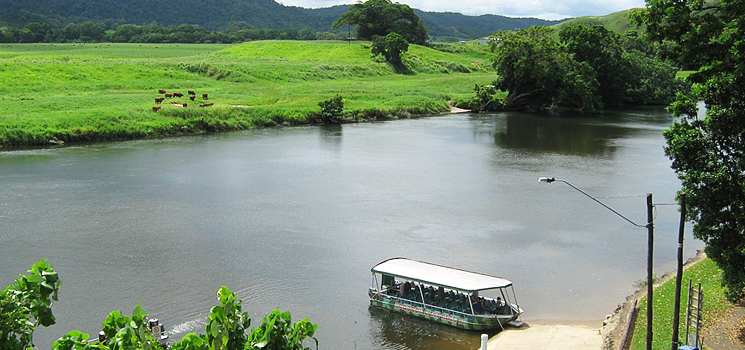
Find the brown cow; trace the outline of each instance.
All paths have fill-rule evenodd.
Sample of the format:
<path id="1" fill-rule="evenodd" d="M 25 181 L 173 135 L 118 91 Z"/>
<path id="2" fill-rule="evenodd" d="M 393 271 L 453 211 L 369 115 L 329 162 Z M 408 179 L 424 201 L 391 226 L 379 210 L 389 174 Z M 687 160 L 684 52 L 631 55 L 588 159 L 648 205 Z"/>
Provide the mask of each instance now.
<path id="1" fill-rule="evenodd" d="M 157 112 L 163 107 L 159 106 L 153 106 L 152 109 L 153 112 Z"/>
<path id="2" fill-rule="evenodd" d="M 191 97 L 190 95 L 190 100 L 193 101 L 195 100 L 196 96 L 192 95 Z"/>
<path id="3" fill-rule="evenodd" d="M 196 95 L 195 91 L 189 90 L 188 89 L 188 94 L 191 95 Z"/>
<path id="4" fill-rule="evenodd" d="M 165 94 L 166 92 L 167 91 L 163 89 L 159 89 L 158 92 L 160 94 Z"/>
<path id="5" fill-rule="evenodd" d="M 208 100 L 208 95 L 207 93 L 203 93 L 202 96 L 203 100 Z"/>
<path id="6" fill-rule="evenodd" d="M 200 107 L 207 107 L 215 105 L 212 103 L 206 103 L 204 104 L 200 104 Z"/>
<path id="7" fill-rule="evenodd" d="M 181 93 L 180 93 L 176 92 L 178 93 L 173 93 L 173 96 L 176 97 L 181 97 L 185 96 Z"/>
<path id="8" fill-rule="evenodd" d="M 172 98 L 173 96 L 173 94 L 171 93 L 166 93 L 165 96 L 165 98 Z"/>
<path id="9" fill-rule="evenodd" d="M 188 106 L 186 102 L 185 102 L 181 105 L 185 108 Z"/>
<path id="10" fill-rule="evenodd" d="M 155 103 L 159 104 L 163 102 L 164 100 L 164 98 L 155 98 Z"/>

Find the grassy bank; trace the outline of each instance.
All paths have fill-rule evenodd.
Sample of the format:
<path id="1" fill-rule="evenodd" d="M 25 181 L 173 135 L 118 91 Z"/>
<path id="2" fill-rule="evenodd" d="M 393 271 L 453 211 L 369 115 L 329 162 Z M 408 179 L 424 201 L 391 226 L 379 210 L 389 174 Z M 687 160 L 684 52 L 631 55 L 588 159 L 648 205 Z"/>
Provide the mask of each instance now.
<path id="1" fill-rule="evenodd" d="M 320 110 L 317 103 L 338 94 L 343 95 L 346 117 L 350 121 L 407 117 L 431 114 L 448 110 L 447 100 L 467 97 L 473 94 L 473 85 L 491 82 L 496 77 L 489 64 L 490 54 L 478 47 L 450 46 L 441 51 L 413 45 L 405 59 L 407 70 L 401 74 L 385 63 L 371 60 L 367 42 L 326 42 L 260 41 L 234 45 L 170 44 L 32 44 L 3 45 L 0 53 L 0 146 L 42 144 L 53 138 L 69 142 L 143 138 L 278 125 L 292 125 L 310 122 L 309 115 Z M 164 100 L 160 112 L 152 112 L 158 89 L 184 93 L 184 97 Z M 188 99 L 187 90 L 197 91 L 198 98 L 193 102 Z M 213 106 L 200 108 L 198 104 L 210 102 Z M 209 100 L 202 100 L 201 93 L 207 93 Z"/>
<path id="2" fill-rule="evenodd" d="M 688 293 L 688 281 L 692 279 L 695 287 L 700 282 L 704 293 L 703 318 L 704 329 L 711 328 L 716 320 L 722 316 L 726 310 L 732 306 L 726 299 L 724 295 L 724 290 L 721 285 L 722 273 L 713 261 L 707 258 L 685 271 L 682 280 L 681 311 L 679 331 L 681 341 L 685 342 L 685 331 L 686 309 Z M 657 287 L 654 292 L 653 309 L 654 322 L 653 327 L 653 349 L 666 350 L 671 349 L 673 316 L 675 295 L 675 277 L 665 283 Z M 638 314 L 631 342 L 631 350 L 646 350 L 646 313 L 647 301 L 646 297 L 638 302 Z"/>

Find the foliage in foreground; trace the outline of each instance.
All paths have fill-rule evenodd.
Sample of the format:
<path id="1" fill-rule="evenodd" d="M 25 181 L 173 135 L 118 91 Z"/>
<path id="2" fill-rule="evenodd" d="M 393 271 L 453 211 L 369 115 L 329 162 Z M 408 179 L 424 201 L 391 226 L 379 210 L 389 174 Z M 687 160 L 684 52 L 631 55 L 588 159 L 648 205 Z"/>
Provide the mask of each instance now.
<path id="1" fill-rule="evenodd" d="M 32 266 L 27 275 L 21 275 L 15 279 L 14 283 L 6 287 L 0 294 L 0 349 L 9 350 L 25 350 L 34 347 L 33 334 L 38 325 L 46 327 L 54 324 L 55 320 L 51 309 L 53 302 L 58 300 L 58 292 L 62 282 L 50 264 L 45 260 L 41 260 Z"/>
<path id="2" fill-rule="evenodd" d="M 318 327 L 306 318 L 293 324 L 291 318 L 290 312 L 281 312 L 277 309 L 265 316 L 261 325 L 249 331 L 251 320 L 248 314 L 242 311 L 242 301 L 224 285 L 217 292 L 219 304 L 211 309 L 206 324 L 206 334 L 189 333 L 170 348 L 177 350 L 254 350 L 262 349 L 280 350 L 305 350 L 304 341 L 310 337 L 318 348 L 318 342 L 314 335 Z M 0 350 L 28 350 L 34 348 L 33 333 L 38 325 L 47 326 L 55 323 L 51 308 L 53 301 L 57 301 L 57 295 L 62 282 L 49 262 L 42 260 L 32 266 L 28 275 L 20 275 L 11 286 L 5 287 L 0 296 Z M 53 343 L 52 350 L 152 350 L 160 349 L 160 340 L 155 338 L 150 328 L 145 310 L 139 305 L 133 311 L 131 317 L 125 316 L 119 311 L 112 311 L 102 324 L 102 331 L 106 336 L 106 341 L 90 340 L 90 335 L 77 330 L 69 332 Z"/>
<path id="3" fill-rule="evenodd" d="M 664 133 L 667 145 L 665 150 L 682 184 L 688 207 L 688 219 L 694 221 L 694 236 L 706 242 L 706 252 L 723 270 L 723 283 L 728 289 L 727 296 L 732 303 L 745 296 L 745 201 L 745 116 L 745 62 L 745 31 L 742 26 L 745 21 L 745 2 L 741 0 L 714 2 L 694 0 L 669 1 L 665 0 L 647 0 L 647 8 L 634 11 L 633 17 L 637 23 L 647 25 L 647 35 L 656 40 L 669 40 L 674 44 L 664 53 L 678 62 L 702 67 L 699 71 L 689 76 L 688 80 L 694 83 L 694 96 L 680 95 L 670 109 L 675 116 L 682 117 Z M 707 108 L 705 118 L 699 118 L 695 98 L 703 99 Z"/>

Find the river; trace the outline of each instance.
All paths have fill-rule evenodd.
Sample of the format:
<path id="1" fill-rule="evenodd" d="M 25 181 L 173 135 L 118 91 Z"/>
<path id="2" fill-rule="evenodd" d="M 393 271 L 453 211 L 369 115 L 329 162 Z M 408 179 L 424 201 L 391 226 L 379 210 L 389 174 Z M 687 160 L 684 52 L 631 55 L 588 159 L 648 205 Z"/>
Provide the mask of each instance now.
<path id="1" fill-rule="evenodd" d="M 53 305 L 58 324 L 35 332 L 40 350 L 75 328 L 95 336 L 109 311 L 118 309 L 129 315 L 138 304 L 164 323 L 175 341 L 188 332 L 204 331 L 204 321 L 222 284 L 238 294 L 256 326 L 271 309 L 291 310 L 294 322 L 306 317 L 320 326 L 317 335 L 321 349 L 472 349 L 478 347 L 479 335 L 368 308 L 367 289 L 371 283 L 370 267 L 390 257 L 405 257 L 504 277 L 514 282 L 519 303 L 526 311 L 522 319 L 529 323 L 573 322 L 597 324 L 634 290 L 633 283 L 646 277 L 647 230 L 632 225 L 563 183 L 539 184 L 539 176 L 562 178 L 589 193 L 635 222 L 646 224 L 646 193 L 653 193 L 655 205 L 655 271 L 660 274 L 675 268 L 679 214 L 673 200 L 680 185 L 663 150 L 663 133 L 673 118 L 661 108 L 610 112 L 603 116 L 546 116 L 512 113 L 490 114 L 456 114 L 418 119 L 359 124 L 268 129 L 210 135 L 7 151 L 0 152 L 0 288 L 44 256 L 50 260 L 63 280 L 59 302 Z M 685 256 L 692 257 L 704 244 L 692 239 L 688 229 Z"/>

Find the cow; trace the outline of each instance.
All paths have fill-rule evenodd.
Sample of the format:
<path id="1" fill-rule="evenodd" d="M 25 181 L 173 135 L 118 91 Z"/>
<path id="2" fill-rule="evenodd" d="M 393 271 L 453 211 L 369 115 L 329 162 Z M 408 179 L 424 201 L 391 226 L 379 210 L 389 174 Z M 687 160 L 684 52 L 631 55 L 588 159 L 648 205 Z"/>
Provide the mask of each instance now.
<path id="1" fill-rule="evenodd" d="M 202 96 L 203 100 L 208 100 L 208 95 L 207 93 L 203 93 Z"/>
<path id="2" fill-rule="evenodd" d="M 205 104 L 200 104 L 200 107 L 207 107 L 215 105 L 212 103 L 203 103 Z"/>
<path id="3" fill-rule="evenodd" d="M 152 109 L 153 112 L 159 112 L 157 111 L 161 110 L 162 107 L 160 106 L 153 106 Z"/>
<path id="4" fill-rule="evenodd" d="M 191 90 L 188 90 L 188 94 L 191 95 L 196 95 L 195 91 Z"/>
<path id="5" fill-rule="evenodd" d="M 159 89 L 158 92 L 160 94 L 165 94 L 166 92 L 167 91 L 163 89 Z"/>
<path id="6" fill-rule="evenodd" d="M 188 106 L 186 102 L 185 102 L 181 105 L 185 108 Z"/>
<path id="7" fill-rule="evenodd" d="M 164 98 L 155 98 L 155 103 L 159 104 L 163 102 L 164 100 Z"/>
<path id="8" fill-rule="evenodd" d="M 173 93 L 173 96 L 176 97 L 181 97 L 185 96 L 181 93 L 180 93 L 176 92 L 178 93 Z"/>
<path id="9" fill-rule="evenodd" d="M 193 101 L 195 100 L 196 96 L 192 95 L 191 97 L 190 95 L 190 100 Z"/>
<path id="10" fill-rule="evenodd" d="M 172 98 L 173 96 L 173 94 L 171 93 L 166 93 L 165 96 L 165 98 Z"/>

